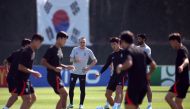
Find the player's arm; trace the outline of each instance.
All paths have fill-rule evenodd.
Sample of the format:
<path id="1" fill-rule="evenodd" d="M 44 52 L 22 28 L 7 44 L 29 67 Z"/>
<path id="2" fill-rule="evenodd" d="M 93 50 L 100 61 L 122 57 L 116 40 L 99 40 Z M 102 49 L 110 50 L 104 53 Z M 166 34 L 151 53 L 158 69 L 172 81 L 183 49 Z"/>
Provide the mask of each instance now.
<path id="1" fill-rule="evenodd" d="M 180 50 L 180 55 L 182 56 L 179 56 L 183 58 L 183 62 L 178 68 L 178 69 L 180 73 L 184 71 L 182 70 L 189 64 L 188 53 L 184 50 Z"/>
<path id="2" fill-rule="evenodd" d="M 94 54 L 90 49 L 89 51 L 89 55 L 92 61 L 88 66 L 89 67 L 84 68 L 85 73 L 86 72 L 92 68 L 92 67 L 96 65 L 97 61 L 97 60 Z"/>
<path id="3" fill-rule="evenodd" d="M 109 55 L 106 61 L 106 62 L 100 71 L 100 74 L 103 74 L 107 68 L 111 65 L 112 61 L 112 57 L 113 56 Z"/>
<path id="4" fill-rule="evenodd" d="M 128 55 L 125 62 L 123 64 L 119 64 L 117 68 L 117 73 L 121 73 L 121 71 L 127 70 L 132 67 L 133 63 L 132 56 L 130 55 Z"/>
<path id="5" fill-rule="evenodd" d="M 43 58 L 41 60 L 41 64 L 49 69 L 50 69 L 56 72 L 59 71 L 58 68 L 56 69 L 57 68 L 48 63 L 47 59 Z"/>
<path id="6" fill-rule="evenodd" d="M 156 70 L 157 65 L 155 61 L 145 52 L 146 62 L 148 66 L 149 64 L 149 72 L 147 74 L 147 79 L 150 80 L 151 78 L 152 73 Z"/>
<path id="7" fill-rule="evenodd" d="M 61 64 L 60 66 L 65 69 L 71 70 L 75 70 L 75 67 L 72 65 L 67 65 Z"/>
<path id="8" fill-rule="evenodd" d="M 183 68 L 185 68 L 189 63 L 189 59 L 187 58 L 185 58 L 183 62 L 179 67 L 178 70 L 179 68 L 179 72 L 183 72 Z"/>
<path id="9" fill-rule="evenodd" d="M 21 54 L 22 58 L 20 58 L 18 68 L 18 70 L 24 73 L 30 73 L 34 75 L 35 77 L 40 78 L 41 76 L 41 74 L 37 71 L 35 71 L 31 69 L 26 67 L 27 66 L 24 66 L 28 64 L 28 60 L 32 59 L 31 58 L 31 55 L 29 53 L 25 52 L 24 52 Z"/>

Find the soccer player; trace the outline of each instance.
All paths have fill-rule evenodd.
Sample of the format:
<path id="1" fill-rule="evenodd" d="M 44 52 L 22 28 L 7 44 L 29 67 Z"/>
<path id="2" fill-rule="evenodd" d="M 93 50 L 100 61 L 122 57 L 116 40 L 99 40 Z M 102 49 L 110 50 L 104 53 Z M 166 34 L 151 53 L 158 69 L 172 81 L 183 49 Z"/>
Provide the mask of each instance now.
<path id="1" fill-rule="evenodd" d="M 137 39 L 138 47 L 139 47 L 151 57 L 151 48 L 146 44 L 146 40 L 147 40 L 146 34 L 139 34 L 137 35 Z M 147 90 L 147 94 L 148 104 L 147 109 L 152 109 L 152 93 L 150 85 L 150 81 L 148 81 Z"/>
<path id="2" fill-rule="evenodd" d="M 104 108 L 107 109 L 109 109 L 109 103 L 112 107 L 113 106 L 115 105 L 114 100 L 112 96 L 113 92 L 115 92 L 118 85 L 122 87 L 122 90 L 125 82 L 124 77 L 125 76 L 119 76 L 122 74 L 117 74 L 116 71 L 117 66 L 122 63 L 124 62 L 125 58 L 123 51 L 120 46 L 120 39 L 116 37 L 112 37 L 111 39 L 110 37 L 110 43 L 113 50 L 113 51 L 108 57 L 106 63 L 103 67 L 100 72 L 100 74 L 95 75 L 98 76 L 104 72 L 112 63 L 113 65 L 113 73 L 110 78 L 107 88 L 105 95 L 107 99 L 107 103 Z M 117 93 L 116 91 L 116 99 L 118 95 L 121 94 L 121 100 L 123 97 L 122 98 L 123 93 L 121 90 L 120 93 Z M 119 104 L 115 107 L 120 107 L 120 103 L 117 103 Z M 120 78 L 121 77 L 123 78 Z"/>
<path id="3" fill-rule="evenodd" d="M 182 104 L 183 100 L 186 96 L 189 86 L 189 75 L 188 70 L 189 72 L 189 66 L 188 51 L 186 47 L 182 44 L 181 36 L 180 33 L 173 33 L 169 35 L 169 41 L 172 48 L 176 49 L 177 53 L 177 55 L 175 65 L 175 82 L 173 86 L 171 87 L 166 96 L 165 99 L 172 109 L 183 109 L 183 105 Z M 173 100 L 175 97 L 175 101 Z"/>
<path id="4" fill-rule="evenodd" d="M 128 74 L 128 88 L 126 92 L 125 103 L 125 109 L 138 109 L 139 105 L 142 103 L 143 99 L 146 94 L 147 90 L 147 79 L 150 79 L 151 74 L 152 74 L 156 67 L 156 64 L 153 59 L 148 56 L 145 52 L 138 47 L 134 45 L 134 37 L 133 33 L 129 34 L 124 31 L 121 35 L 121 44 L 124 46 L 128 46 L 128 50 L 127 48 L 125 54 L 127 57 L 126 61 L 122 64 L 118 65 L 117 70 L 118 74 L 119 73 L 123 70 L 127 70 Z M 147 73 L 146 74 L 147 64 L 150 64 L 150 70 L 148 74 Z"/>
<path id="5" fill-rule="evenodd" d="M 86 78 L 86 74 L 97 62 L 97 60 L 94 54 L 90 49 L 86 47 L 86 41 L 85 37 L 81 37 L 79 40 L 80 44 L 80 46 L 76 47 L 74 47 L 70 55 L 70 60 L 76 68 L 75 71 L 71 71 L 70 80 L 70 84 L 69 93 L 70 103 L 68 107 L 69 108 L 73 108 L 73 104 L 74 90 L 77 79 L 79 79 L 80 85 L 80 92 L 81 90 L 80 98 L 80 102 L 79 109 L 83 109 L 83 105 L 85 97 L 85 90 Z M 90 65 L 87 65 L 87 64 L 90 58 L 92 61 Z"/>
<path id="6" fill-rule="evenodd" d="M 41 74 L 37 71 L 32 70 L 33 63 L 35 56 L 35 50 L 39 49 L 40 45 L 41 46 L 43 39 L 42 35 L 34 34 L 31 40 L 31 44 L 26 48 L 22 51 L 21 56 L 21 58 L 19 60 L 18 70 L 19 70 L 17 78 L 17 91 L 18 95 L 20 95 L 23 101 L 21 105 L 20 109 L 30 109 L 30 108 L 36 100 L 36 96 L 34 92 L 34 89 L 29 79 L 30 75 L 31 74 L 37 78 L 40 78 L 41 76 Z"/>
<path id="7" fill-rule="evenodd" d="M 15 51 L 6 59 L 5 59 L 4 63 L 9 70 L 6 80 L 7 80 L 9 92 L 11 95 L 8 100 L 7 103 L 3 109 L 8 109 L 15 103 L 18 98 L 17 89 L 17 83 L 16 85 L 17 81 L 16 79 L 18 68 L 18 63 L 21 53 L 22 52 L 24 48 L 28 47 L 28 45 L 30 45 L 31 40 L 29 39 L 25 39 L 27 38 L 23 39 L 21 44 L 21 48 Z"/>
<path id="8" fill-rule="evenodd" d="M 67 98 L 68 94 L 66 88 L 64 86 L 63 81 L 62 83 L 61 72 L 62 68 L 70 70 L 73 70 L 74 68 L 74 67 L 70 65 L 66 65 L 62 64 L 63 58 L 63 53 L 61 48 L 65 45 L 66 41 L 68 38 L 68 34 L 62 31 L 61 31 L 59 32 L 58 32 L 56 37 L 56 41 L 55 45 L 51 46 L 46 52 L 41 61 L 42 65 L 43 65 L 48 68 L 47 69 L 48 75 L 47 73 L 47 78 L 49 85 L 53 88 L 55 93 L 60 96 L 60 98 L 58 102 L 57 101 L 56 109 L 66 109 Z"/>

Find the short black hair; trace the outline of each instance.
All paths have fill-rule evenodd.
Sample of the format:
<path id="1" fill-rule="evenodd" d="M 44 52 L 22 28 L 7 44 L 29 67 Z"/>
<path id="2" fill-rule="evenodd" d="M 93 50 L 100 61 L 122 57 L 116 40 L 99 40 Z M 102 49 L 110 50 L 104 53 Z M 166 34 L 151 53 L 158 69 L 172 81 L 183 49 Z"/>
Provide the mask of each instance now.
<path id="1" fill-rule="evenodd" d="M 147 35 L 145 34 L 137 34 L 137 37 L 139 37 L 145 40 L 147 40 Z"/>
<path id="2" fill-rule="evenodd" d="M 169 41 L 172 40 L 177 40 L 180 44 L 181 42 L 181 34 L 176 32 L 174 33 L 169 34 Z"/>
<path id="3" fill-rule="evenodd" d="M 115 43 L 120 43 L 120 38 L 116 37 L 111 37 L 109 41 L 110 43 L 117 42 Z"/>
<path id="4" fill-rule="evenodd" d="M 68 38 L 68 36 L 66 32 L 62 31 L 61 31 L 57 33 L 56 39 L 63 38 L 69 39 Z"/>
<path id="5" fill-rule="evenodd" d="M 32 37 L 32 41 L 36 40 L 40 40 L 42 43 L 44 39 L 41 35 L 37 34 L 34 34 Z"/>
<path id="6" fill-rule="evenodd" d="M 31 40 L 27 38 L 24 38 L 21 43 L 21 46 L 24 47 L 32 42 L 31 41 Z"/>
<path id="7" fill-rule="evenodd" d="M 120 39 L 130 44 L 134 43 L 134 37 L 135 37 L 133 33 L 131 31 L 127 30 L 128 31 L 123 31 L 120 35 Z"/>

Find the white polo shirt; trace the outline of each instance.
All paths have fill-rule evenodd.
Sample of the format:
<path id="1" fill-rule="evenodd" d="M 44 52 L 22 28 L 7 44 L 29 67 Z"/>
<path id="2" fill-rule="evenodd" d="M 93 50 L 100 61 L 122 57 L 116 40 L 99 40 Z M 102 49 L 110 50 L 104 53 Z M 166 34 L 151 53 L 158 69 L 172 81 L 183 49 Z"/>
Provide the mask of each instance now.
<path id="1" fill-rule="evenodd" d="M 70 58 L 73 58 L 75 61 L 75 59 L 79 59 L 81 61 L 79 62 L 73 62 L 74 67 L 75 65 L 75 70 L 73 71 L 71 71 L 71 73 L 80 75 L 84 75 L 86 74 L 83 70 L 86 66 L 87 68 L 87 66 L 89 59 L 93 60 L 97 59 L 96 58 L 94 54 L 90 49 L 86 47 L 85 49 L 81 49 L 80 47 L 74 47 L 70 55 Z"/>

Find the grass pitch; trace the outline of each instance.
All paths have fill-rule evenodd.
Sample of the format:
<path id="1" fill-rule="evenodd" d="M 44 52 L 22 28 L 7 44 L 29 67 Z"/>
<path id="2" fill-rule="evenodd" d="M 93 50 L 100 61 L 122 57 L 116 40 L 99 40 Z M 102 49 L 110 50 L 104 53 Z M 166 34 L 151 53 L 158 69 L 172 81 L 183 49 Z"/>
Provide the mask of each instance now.
<path id="1" fill-rule="evenodd" d="M 35 91 L 37 95 L 37 100 L 35 104 L 33 105 L 31 109 L 55 109 L 55 106 L 59 98 L 55 93 L 54 93 L 52 88 L 35 88 Z M 96 109 L 97 106 L 104 106 L 106 100 L 104 95 L 106 87 L 87 87 L 86 90 L 86 97 L 85 101 L 84 106 L 85 109 Z M 169 109 L 169 107 L 166 103 L 164 99 L 165 96 L 169 87 L 152 87 L 153 95 L 153 109 Z M 0 109 L 4 106 L 7 100 L 10 95 L 8 92 L 7 88 L 0 88 Z M 74 105 L 74 109 L 78 109 L 79 105 L 80 90 L 77 86 L 75 89 Z M 186 98 L 184 101 L 184 109 L 190 109 L 190 95 L 189 91 Z M 18 100 L 18 101 L 13 105 L 11 109 L 19 109 L 20 105 L 22 101 L 21 102 L 20 96 Z M 139 107 L 141 107 L 141 109 L 146 109 L 147 103 L 147 99 L 145 96 L 143 104 Z M 122 109 L 123 109 L 123 103 L 122 105 Z M 69 102 L 69 99 L 68 100 Z"/>

